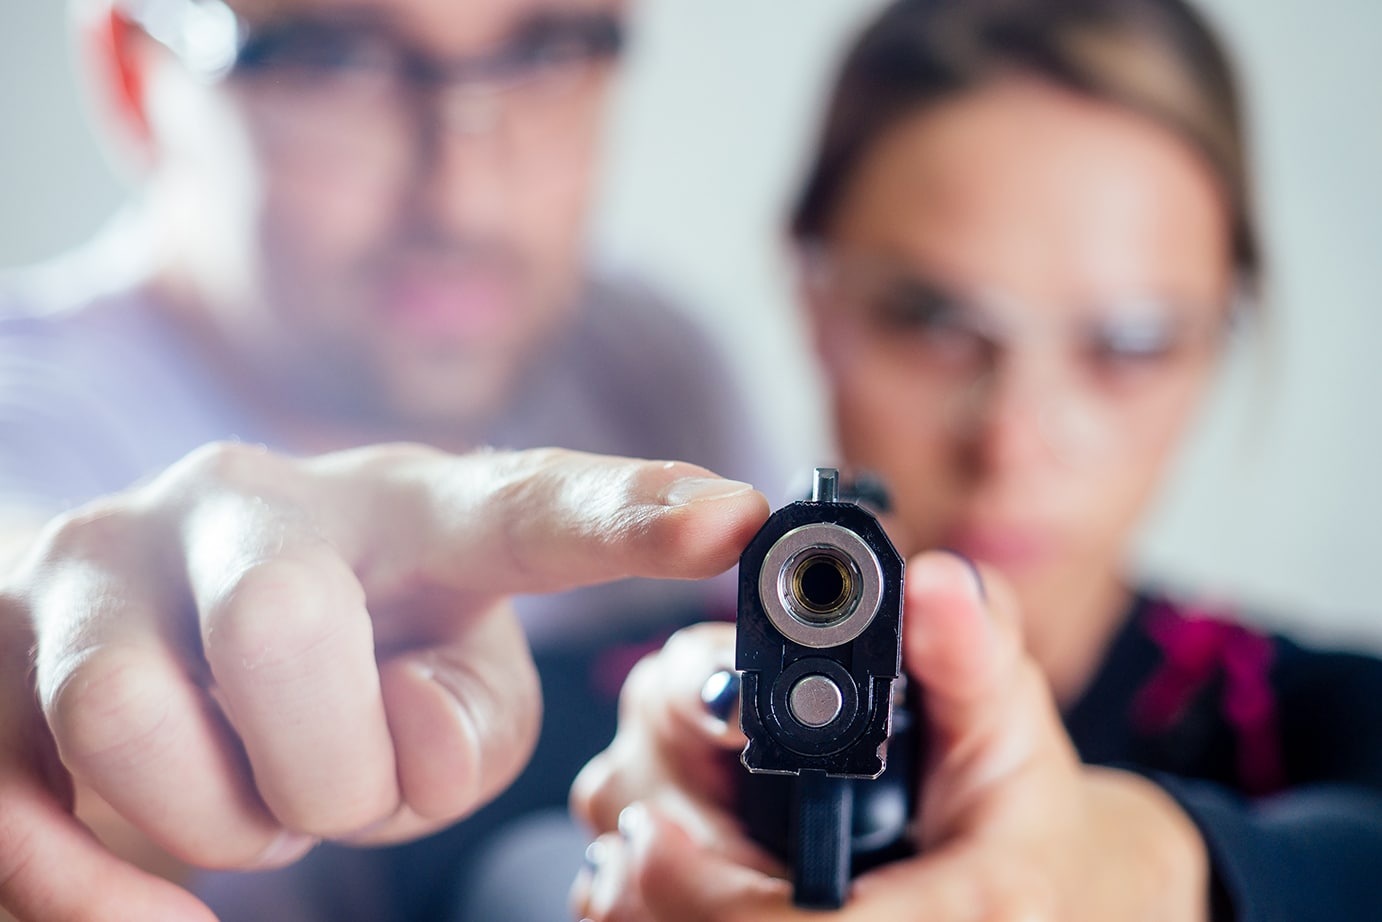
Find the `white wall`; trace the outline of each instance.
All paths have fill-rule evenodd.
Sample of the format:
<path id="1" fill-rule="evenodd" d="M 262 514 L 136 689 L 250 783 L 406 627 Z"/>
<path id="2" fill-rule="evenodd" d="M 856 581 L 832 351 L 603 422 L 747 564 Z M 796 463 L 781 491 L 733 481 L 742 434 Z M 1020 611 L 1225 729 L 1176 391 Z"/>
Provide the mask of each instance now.
<path id="1" fill-rule="evenodd" d="M 1264 215 L 1275 267 L 1272 319 L 1275 351 L 1269 362 L 1237 369 L 1191 450 L 1145 547 L 1145 566 L 1172 581 L 1212 589 L 1289 615 L 1294 629 L 1314 636 L 1357 638 L 1382 650 L 1382 605 L 1374 581 L 1382 570 L 1382 365 L 1372 354 L 1382 343 L 1382 58 L 1382 5 L 1375 1 L 1214 0 L 1206 3 L 1240 54 L 1255 117 Z M 600 250 L 642 267 L 688 296 L 722 333 L 773 420 L 774 435 L 808 466 L 824 448 L 818 389 L 800 353 L 801 342 L 781 280 L 778 223 L 815 123 L 817 97 L 842 37 L 878 0 L 642 0 L 636 47 L 613 131 L 604 202 L 596 223 Z M 0 265 L 24 264 L 83 239 L 120 200 L 120 187 L 98 156 L 82 117 L 69 62 L 61 0 L 0 0 Z"/>

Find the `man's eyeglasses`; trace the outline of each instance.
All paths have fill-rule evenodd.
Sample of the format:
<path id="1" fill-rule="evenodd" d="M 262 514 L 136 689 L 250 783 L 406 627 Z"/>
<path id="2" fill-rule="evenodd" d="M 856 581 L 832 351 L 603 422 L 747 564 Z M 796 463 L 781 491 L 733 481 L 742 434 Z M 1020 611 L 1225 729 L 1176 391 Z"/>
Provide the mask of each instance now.
<path id="1" fill-rule="evenodd" d="M 235 74 L 293 71 L 325 77 L 357 71 L 388 73 L 417 84 L 470 83 L 502 88 L 519 85 L 570 68 L 618 57 L 625 41 L 622 19 L 612 12 L 548 10 L 532 15 L 501 45 L 487 53 L 446 61 L 408 46 L 377 17 L 367 13 L 336 16 L 305 14 L 251 25 L 220 0 L 125 0 L 124 10 L 147 34 L 171 50 L 192 72 L 209 80 Z"/>
<path id="2" fill-rule="evenodd" d="M 517 24 L 504 41 L 483 52 L 448 59 L 423 49 L 399 33 L 386 16 L 361 9 L 331 15 L 309 12 L 250 23 L 219 0 L 124 0 L 125 13 L 148 35 L 172 51 L 189 71 L 207 81 L 225 80 L 241 90 L 267 136 L 306 157 L 344 156 L 361 169 L 402 169 L 411 164 L 418 141 L 445 127 L 473 135 L 490 134 L 502 124 L 516 143 L 531 151 L 561 151 L 560 139 L 579 126 L 589 107 L 567 104 L 573 92 L 591 83 L 603 66 L 619 56 L 625 44 L 623 22 L 614 10 L 537 9 Z"/>

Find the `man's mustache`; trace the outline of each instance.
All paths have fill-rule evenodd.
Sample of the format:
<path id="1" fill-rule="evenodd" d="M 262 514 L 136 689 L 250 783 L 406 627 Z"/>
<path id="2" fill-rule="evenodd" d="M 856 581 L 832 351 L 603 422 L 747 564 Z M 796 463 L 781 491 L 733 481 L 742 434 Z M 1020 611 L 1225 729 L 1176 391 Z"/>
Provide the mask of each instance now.
<path id="1" fill-rule="evenodd" d="M 389 272 L 401 269 L 417 269 L 460 274 L 479 273 L 513 278 L 522 277 L 528 269 L 528 261 L 513 243 L 493 235 L 444 233 L 431 230 L 414 230 L 403 235 L 381 250 L 366 263 L 372 272 Z"/>

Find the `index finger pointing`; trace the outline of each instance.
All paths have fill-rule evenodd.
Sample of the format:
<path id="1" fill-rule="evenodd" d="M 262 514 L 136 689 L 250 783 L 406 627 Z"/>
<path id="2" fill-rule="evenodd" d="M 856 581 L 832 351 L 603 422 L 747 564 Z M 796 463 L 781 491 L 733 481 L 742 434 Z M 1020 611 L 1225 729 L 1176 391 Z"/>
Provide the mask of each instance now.
<path id="1" fill-rule="evenodd" d="M 337 530 L 357 543 L 341 550 L 360 561 L 361 579 L 369 587 L 401 586 L 416 580 L 494 595 L 555 591 L 634 576 L 661 578 L 706 578 L 729 568 L 769 513 L 766 499 L 747 484 L 726 480 L 692 464 L 605 457 L 556 449 L 454 456 L 415 446 L 392 446 L 323 457 L 306 463 L 345 485 L 363 468 L 382 463 L 385 487 L 339 511 L 357 518 Z"/>

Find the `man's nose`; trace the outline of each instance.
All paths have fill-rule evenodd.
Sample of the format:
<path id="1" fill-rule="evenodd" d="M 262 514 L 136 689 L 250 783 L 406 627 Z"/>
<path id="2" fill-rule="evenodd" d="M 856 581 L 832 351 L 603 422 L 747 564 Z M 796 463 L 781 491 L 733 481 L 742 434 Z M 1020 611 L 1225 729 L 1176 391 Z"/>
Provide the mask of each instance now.
<path id="1" fill-rule="evenodd" d="M 502 127 L 504 116 L 504 101 L 500 93 L 494 89 L 458 83 L 439 85 L 435 91 L 433 117 L 438 131 L 476 139 L 497 135 Z"/>
<path id="2" fill-rule="evenodd" d="M 513 162 L 504 123 L 503 100 L 495 93 L 455 84 L 439 87 L 429 112 L 424 113 L 415 187 L 419 206 L 437 222 L 454 229 L 470 229 L 491 224 L 502 216 Z"/>

